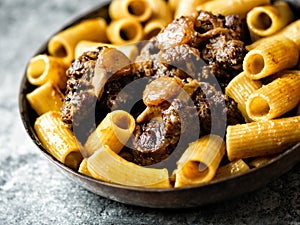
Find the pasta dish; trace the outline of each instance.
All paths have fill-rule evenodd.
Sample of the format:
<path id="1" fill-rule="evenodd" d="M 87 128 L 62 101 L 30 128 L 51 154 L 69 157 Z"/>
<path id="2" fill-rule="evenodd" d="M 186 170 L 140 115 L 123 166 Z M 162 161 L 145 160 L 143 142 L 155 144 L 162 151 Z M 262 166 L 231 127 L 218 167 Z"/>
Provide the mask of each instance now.
<path id="1" fill-rule="evenodd" d="M 87 19 L 56 34 L 48 41 L 48 54 L 38 54 L 30 60 L 27 70 L 27 79 L 36 88 L 25 96 L 37 115 L 34 128 L 41 143 L 49 153 L 62 163 L 80 173 L 109 183 L 148 188 L 176 188 L 198 185 L 244 172 L 263 165 L 300 141 L 300 72 L 298 68 L 300 44 L 300 25 L 288 3 L 281 1 L 272 3 L 268 0 L 231 0 L 225 2 L 221 0 L 154 0 L 113 0 L 109 6 L 109 21 L 99 17 Z"/>

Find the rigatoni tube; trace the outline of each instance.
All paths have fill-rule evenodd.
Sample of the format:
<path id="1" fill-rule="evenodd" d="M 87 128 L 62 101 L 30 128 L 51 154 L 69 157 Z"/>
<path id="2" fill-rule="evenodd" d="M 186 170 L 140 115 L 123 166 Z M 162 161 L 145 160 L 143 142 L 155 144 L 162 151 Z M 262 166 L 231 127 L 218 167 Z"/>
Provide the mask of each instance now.
<path id="1" fill-rule="evenodd" d="M 158 169 L 142 167 L 135 164 L 127 161 L 121 157 L 113 151 L 106 145 L 100 148 L 91 156 L 87 160 L 87 166 L 88 170 L 94 178 L 104 181 L 123 185 L 140 187 L 155 188 L 167 188 L 171 187 L 170 185 L 168 171 L 167 169 Z"/>
<path id="2" fill-rule="evenodd" d="M 80 151 L 81 147 L 79 143 L 76 139 L 70 128 L 61 120 L 60 112 L 56 111 L 51 111 L 39 116 L 36 120 L 34 127 L 35 131 L 41 143 L 49 153 L 53 156 L 59 161 L 63 163 L 67 166 L 77 170 L 83 158 Z"/>
<path id="3" fill-rule="evenodd" d="M 26 97 L 31 106 L 36 112 L 39 116 L 40 115 L 49 111 L 60 111 L 60 109 L 63 105 L 64 94 L 63 96 L 63 94 L 57 86 L 50 81 L 49 81 L 44 84 L 38 87 L 34 90 L 26 95 Z"/>
<path id="4" fill-rule="evenodd" d="M 247 24 L 249 28 L 249 31 L 254 33 L 260 36 L 268 36 L 272 35 L 284 27 L 292 21 L 294 16 L 292 11 L 290 7 L 287 2 L 279 1 L 272 5 L 268 5 L 260 6 L 253 8 L 247 15 Z"/>
<path id="5" fill-rule="evenodd" d="M 300 19 L 298 19 L 290 24 L 284 28 L 279 32 L 278 31 L 278 35 L 282 35 L 291 40 L 296 44 L 299 50 L 300 50 Z"/>
<path id="6" fill-rule="evenodd" d="M 280 31 L 273 35 L 269 37 L 262 38 L 256 41 L 250 45 L 246 46 L 247 50 L 251 50 L 255 48 L 260 45 L 264 45 L 264 44 L 269 42 L 271 39 L 276 38 L 284 37 L 294 42 L 299 50 L 300 50 L 300 19 L 297 20 L 291 23 L 284 28 Z"/>
<path id="7" fill-rule="evenodd" d="M 215 180 L 223 178 L 225 178 L 238 174 L 242 173 L 250 169 L 248 165 L 246 164 L 244 160 L 240 159 L 233 161 L 226 164 L 218 168 L 216 174 L 213 179 Z"/>
<path id="8" fill-rule="evenodd" d="M 149 3 L 152 8 L 153 12 L 152 13 L 151 20 L 159 19 L 165 21 L 166 25 L 167 24 L 171 22 L 173 18 L 172 14 L 172 10 L 169 8 L 168 3 L 164 0 L 148 0 Z"/>
<path id="9" fill-rule="evenodd" d="M 52 37 L 48 43 L 48 50 L 50 55 L 61 58 L 65 64 L 69 66 L 75 58 L 75 47 L 79 41 L 84 40 L 94 41 L 99 42 L 107 42 L 106 30 L 107 26 L 106 21 L 102 18 L 96 18 L 94 19 L 88 19 L 81 22 L 80 23 L 70 27 L 65 30 L 58 33 Z"/>
<path id="10" fill-rule="evenodd" d="M 256 46 L 246 54 L 243 63 L 243 68 L 245 73 L 252 79 L 259 79 L 263 78 L 280 71 L 286 69 L 294 67 L 297 63 L 299 58 L 299 51 L 295 43 L 289 39 L 282 36 L 276 36 L 274 37 L 265 39 L 265 42 L 262 42 Z"/>
<path id="11" fill-rule="evenodd" d="M 300 141 L 300 116 L 294 116 L 296 117 L 291 117 L 271 120 L 254 122 L 243 124 L 233 125 L 227 126 L 226 144 L 226 148 L 228 156 L 228 159 L 232 161 L 238 159 L 242 159 L 246 158 L 270 155 L 282 152 L 289 147 L 295 144 Z"/>
<path id="12" fill-rule="evenodd" d="M 300 76 L 286 71 L 285 74 L 277 78 L 268 84 L 262 87 L 251 94 L 248 98 L 246 104 L 246 108 L 248 116 L 253 120 L 266 120 L 276 118 L 291 110 L 297 106 L 300 100 Z"/>
<path id="13" fill-rule="evenodd" d="M 209 11 L 215 14 L 222 14 L 226 16 L 232 14 L 237 14 L 243 17 L 246 17 L 246 14 L 253 8 L 257 6 L 263 5 L 270 4 L 271 0 L 229 0 L 225 1 L 221 0 L 216 0 L 212 1 L 209 1 L 199 5 L 196 10 L 202 10 Z"/>
<path id="14" fill-rule="evenodd" d="M 197 6 L 209 0 L 180 0 L 178 3 L 174 16 L 174 18 L 180 18 L 182 16 L 190 16 L 194 13 L 198 11 L 196 10 Z"/>
<path id="15" fill-rule="evenodd" d="M 269 156 L 265 156 L 257 157 L 250 161 L 249 164 L 250 167 L 255 168 L 259 167 L 271 162 L 271 161 L 275 159 L 277 155 L 267 155 Z"/>
<path id="16" fill-rule="evenodd" d="M 88 157 L 92 155 L 96 151 L 104 145 L 108 145 L 113 152 L 119 153 L 128 140 L 132 133 L 135 127 L 135 121 L 133 117 L 128 113 L 122 110 L 116 110 L 108 114 L 101 122 L 96 129 L 88 138 L 84 146 L 84 156 Z"/>
<path id="17" fill-rule="evenodd" d="M 59 88 L 64 89 L 66 86 L 66 71 L 67 67 L 65 65 L 59 58 L 46 55 L 47 54 L 41 54 L 32 58 L 29 63 L 27 68 L 26 75 L 29 82 L 34 85 L 38 86 L 44 84 L 49 81 L 50 81 L 58 86 Z"/>
<path id="18" fill-rule="evenodd" d="M 116 20 L 124 18 L 130 18 L 135 19 L 141 22 L 145 22 L 145 21 L 149 20 L 152 15 L 152 11 L 153 11 L 148 1 L 146 0 L 114 0 L 110 3 L 109 8 L 109 16 L 110 16 L 112 20 Z"/>
<path id="19" fill-rule="evenodd" d="M 235 101 L 238 105 L 238 108 L 241 112 L 244 117 L 247 121 L 248 122 L 252 121 L 251 120 L 248 115 L 246 109 L 246 102 L 248 98 L 251 94 L 257 90 L 262 87 L 262 82 L 257 80 L 254 80 L 250 78 L 243 72 L 241 73 L 231 80 L 225 89 L 225 94 L 235 100 Z"/>
<path id="20" fill-rule="evenodd" d="M 179 187 L 186 186 L 195 185 L 211 181 L 213 178 L 225 153 L 225 144 L 222 138 L 216 135 L 207 135 L 190 144 L 178 161 L 177 164 L 177 168 L 175 172 L 175 187 Z"/>
<path id="21" fill-rule="evenodd" d="M 109 40 L 112 44 L 119 45 L 134 43 L 143 39 L 143 28 L 141 24 L 138 20 L 130 18 L 122 18 L 124 19 L 115 20 L 110 23 L 107 29 L 107 36 Z"/>
<path id="22" fill-rule="evenodd" d="M 78 171 L 78 172 L 87 176 L 92 176 L 88 169 L 88 164 L 87 159 L 89 158 L 84 158 L 80 164 Z"/>

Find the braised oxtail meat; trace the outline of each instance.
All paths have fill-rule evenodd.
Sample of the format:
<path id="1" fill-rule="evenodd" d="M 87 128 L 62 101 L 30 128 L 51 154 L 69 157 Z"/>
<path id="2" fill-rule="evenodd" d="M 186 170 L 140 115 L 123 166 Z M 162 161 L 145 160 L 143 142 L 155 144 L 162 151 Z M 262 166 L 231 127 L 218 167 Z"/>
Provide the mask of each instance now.
<path id="1" fill-rule="evenodd" d="M 95 65 L 97 60 L 98 56 L 102 49 L 100 47 L 94 51 L 85 52 L 85 53 L 72 63 L 66 73 L 68 79 L 64 102 L 61 112 L 63 121 L 71 126 L 74 125 L 79 125 L 80 121 L 92 113 L 92 105 L 95 104 L 96 98 L 93 92 L 93 86 L 91 83 L 91 78 L 93 77 Z"/>
<path id="2" fill-rule="evenodd" d="M 237 108 L 237 103 L 232 99 L 224 95 L 222 92 L 211 85 L 209 83 L 201 82 L 198 88 L 192 97 L 194 103 L 199 117 L 200 125 L 200 136 L 206 135 L 211 133 L 216 134 L 223 136 L 225 134 L 226 126 L 229 125 L 233 125 L 244 122 L 244 119 L 240 112 Z"/>
<path id="3" fill-rule="evenodd" d="M 187 74 L 195 78 L 200 78 L 208 75 L 213 76 L 221 83 L 221 87 L 223 91 L 226 84 L 235 76 L 242 71 L 242 67 L 243 59 L 247 52 L 244 42 L 244 37 L 246 32 L 245 23 L 239 16 L 235 15 L 224 16 L 222 15 L 215 15 L 209 12 L 200 11 L 199 13 L 188 17 L 181 17 L 174 20 L 154 38 L 150 42 L 144 46 L 138 59 L 142 61 L 147 59 L 152 61 L 155 69 L 162 63 L 166 66 L 169 65 L 179 68 Z M 211 71 L 202 75 L 201 75 L 203 66 Z M 200 80 L 197 81 L 207 81 L 211 79 Z"/>
<path id="4" fill-rule="evenodd" d="M 140 165 L 150 165 L 163 162 L 176 150 L 184 150 L 189 143 L 204 135 L 212 133 L 224 136 L 226 130 L 226 126 L 244 122 L 244 118 L 237 108 L 237 104 L 231 99 L 224 95 L 224 91 L 231 79 L 241 72 L 243 59 L 246 53 L 244 41 L 244 35 L 246 31 L 243 20 L 238 15 L 223 16 L 201 11 L 191 16 L 176 18 L 155 37 L 143 46 L 138 57 L 132 62 L 122 53 L 115 49 L 104 47 L 100 47 L 94 51 L 86 52 L 73 63 L 67 72 L 68 80 L 62 115 L 63 121 L 71 126 L 73 130 L 83 132 L 85 136 L 79 140 L 83 142 L 109 111 L 120 109 L 132 114 L 136 121 L 136 127 L 132 136 L 122 151 L 121 156 Z"/>
<path id="5" fill-rule="evenodd" d="M 134 133 L 134 137 L 132 140 L 131 152 L 133 156 L 133 162 L 139 165 L 149 165 L 160 162 L 169 156 L 175 148 L 180 137 L 180 121 L 172 122 L 164 117 L 157 116 L 146 122 L 145 123 L 137 124 L 136 129 Z"/>
<path id="6" fill-rule="evenodd" d="M 197 139 L 199 131 L 199 123 L 195 106 L 188 105 L 186 101 L 178 99 L 174 99 L 171 104 L 160 105 L 159 113 L 153 114 L 149 120 L 139 123 L 138 122 L 132 138 L 130 141 L 130 152 L 132 156 L 132 161 L 137 164 L 145 166 L 154 164 L 160 162 L 165 159 L 177 148 L 182 152 L 188 145 L 188 143 Z M 180 140 L 184 142 L 180 144 Z"/>
<path id="7" fill-rule="evenodd" d="M 155 39 L 160 50 L 161 49 L 167 49 L 176 45 L 189 44 L 196 38 L 197 33 L 194 29 L 195 22 L 196 20 L 195 18 L 191 16 L 186 16 L 188 17 L 181 17 L 177 19 L 175 19 L 169 24 L 157 35 Z"/>

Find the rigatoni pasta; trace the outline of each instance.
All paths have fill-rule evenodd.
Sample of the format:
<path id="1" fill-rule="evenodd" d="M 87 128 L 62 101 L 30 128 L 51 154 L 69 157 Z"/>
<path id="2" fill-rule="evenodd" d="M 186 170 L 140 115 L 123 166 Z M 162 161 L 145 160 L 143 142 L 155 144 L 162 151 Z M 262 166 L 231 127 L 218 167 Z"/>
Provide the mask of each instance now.
<path id="1" fill-rule="evenodd" d="M 229 83 L 225 89 L 225 94 L 230 97 L 234 99 L 238 104 L 239 109 L 248 123 L 249 122 L 251 121 L 247 113 L 246 106 L 246 102 L 248 98 L 251 94 L 257 90 L 262 87 L 262 82 L 258 80 L 254 80 L 250 78 L 243 72 L 242 72 L 229 82 Z"/>
<path id="2" fill-rule="evenodd" d="M 41 54 L 32 58 L 29 63 L 27 69 L 26 73 L 28 81 L 32 84 L 38 86 L 46 83 L 46 82 L 50 81 L 58 86 L 59 88 L 64 89 L 66 85 L 66 77 L 65 73 L 67 68 L 62 61 L 58 58 L 46 55 L 47 54 Z"/>
<path id="3" fill-rule="evenodd" d="M 111 43 L 117 45 L 121 45 L 128 44 L 140 41 L 143 39 L 143 28 L 139 21 L 131 18 L 122 18 L 124 19 L 115 20 L 111 22 L 108 26 L 106 31 L 108 39 Z"/>
<path id="4" fill-rule="evenodd" d="M 37 118 L 34 127 L 36 133 L 41 143 L 49 153 L 53 156 L 59 161 L 63 163 L 69 167 L 77 170 L 82 160 L 82 156 L 80 151 L 81 147 L 80 143 L 76 139 L 74 135 L 67 125 L 62 121 L 60 116 L 60 112 L 56 111 L 50 111 L 45 113 Z"/>
<path id="5" fill-rule="evenodd" d="M 113 152 L 119 153 L 128 140 L 132 133 L 135 127 L 135 121 L 133 117 L 128 113 L 121 110 L 117 110 L 112 112 L 107 114 L 107 115 L 97 127 L 95 131 L 89 136 L 85 144 L 84 149 L 83 155 L 87 157 L 90 156 L 102 146 L 108 145 Z"/>
<path id="6" fill-rule="evenodd" d="M 178 187 L 194 185 L 211 181 L 213 178 L 225 153 L 225 144 L 222 138 L 216 135 L 207 135 L 192 143 L 190 143 L 188 147 L 180 158 L 177 163 L 177 168 L 175 174 L 176 178 L 175 183 L 175 187 Z"/>
<path id="7" fill-rule="evenodd" d="M 270 155 L 266 156 L 263 156 L 254 158 L 254 159 L 249 162 L 249 166 L 252 168 L 257 168 L 266 164 L 270 162 L 275 159 L 277 155 Z"/>
<path id="8" fill-rule="evenodd" d="M 48 44 L 48 50 L 50 55 L 61 58 L 66 65 L 70 65 L 70 64 L 75 58 L 75 47 L 79 41 L 84 40 L 99 42 L 108 42 L 106 34 L 107 25 L 106 21 L 102 18 L 96 18 L 94 19 L 89 19 L 85 20 L 80 23 L 69 28 L 53 36 L 50 40 Z"/>
<path id="9" fill-rule="evenodd" d="M 300 141 L 300 116 L 293 116 L 295 117 L 290 117 L 270 120 L 254 122 L 229 126 L 227 128 L 226 143 L 226 147 L 228 159 L 232 161 L 238 159 L 242 159 L 252 157 L 256 157 L 270 155 L 279 153 L 284 151 L 284 150 Z"/>
<path id="10" fill-rule="evenodd" d="M 267 42 L 269 42 L 274 38 L 279 38 L 283 36 L 294 42 L 299 50 L 300 50 L 300 37 L 299 33 L 300 27 L 300 19 L 297 20 L 291 23 L 284 28 L 280 31 L 273 35 L 269 37 L 262 38 L 247 46 L 246 45 L 247 50 L 251 50 L 260 45 L 262 45 Z"/>
<path id="11" fill-rule="evenodd" d="M 243 69 L 246 74 L 252 79 L 260 79 L 266 77 L 282 70 L 292 68 L 297 65 L 299 57 L 299 51 L 295 43 L 289 39 L 282 36 L 278 36 L 271 38 L 269 38 L 259 44 L 253 49 L 248 52 L 245 57 L 243 63 Z"/>
<path id="12" fill-rule="evenodd" d="M 245 161 L 241 159 L 239 159 L 228 163 L 218 168 L 216 174 L 213 179 L 214 180 L 225 178 L 238 174 L 242 173 L 249 170 L 250 169 L 246 162 Z"/>
<path id="13" fill-rule="evenodd" d="M 282 115 L 291 110 L 297 106 L 300 100 L 300 76 L 286 71 L 283 75 L 277 78 L 270 83 L 264 86 L 257 90 L 249 96 L 246 105 L 247 115 L 253 120 L 266 120 L 276 118 Z"/>
<path id="14" fill-rule="evenodd" d="M 87 159 L 89 158 L 84 158 L 80 164 L 78 171 L 78 172 L 87 176 L 93 177 L 92 176 L 88 169 L 88 164 Z"/>
<path id="15" fill-rule="evenodd" d="M 151 20 L 158 19 L 165 21 L 166 23 L 170 23 L 171 22 L 173 18 L 171 9 L 168 6 L 167 2 L 164 0 L 148 0 L 151 6 L 153 11 L 152 13 Z"/>
<path id="16" fill-rule="evenodd" d="M 119 184 L 139 187 L 156 188 L 169 188 L 170 186 L 168 170 L 166 169 L 158 169 L 142 167 L 135 164 L 127 161 L 121 157 L 113 151 L 106 145 L 100 148 L 91 156 L 87 160 L 87 166 L 88 170 L 93 177 L 107 182 L 115 183 Z"/>
<path id="17" fill-rule="evenodd" d="M 27 71 L 28 81 L 38 87 L 26 96 L 29 103 L 39 116 L 34 127 L 39 138 L 47 151 L 61 162 L 82 174 L 107 182 L 138 187 L 153 188 L 163 188 L 193 186 L 241 173 L 264 163 L 263 159 L 278 154 L 290 146 L 300 141 L 300 131 L 297 131 L 300 121 L 300 105 L 298 111 L 298 116 L 276 119 L 287 112 L 294 113 L 300 98 L 300 80 L 299 71 L 287 69 L 296 67 L 299 59 L 300 40 L 299 35 L 300 23 L 296 21 L 272 36 L 277 31 L 291 21 L 292 16 L 287 4 L 278 2 L 271 5 L 270 0 L 210 0 L 171 0 L 167 2 L 163 0 L 113 0 L 109 7 L 109 24 L 102 18 L 88 19 L 53 36 L 48 44 L 49 55 L 40 55 L 32 59 Z M 200 17 L 188 18 L 183 35 L 188 36 L 187 42 L 176 44 L 175 48 L 159 50 L 163 45 L 157 47 L 155 41 L 150 43 L 148 51 L 156 57 L 147 58 L 141 55 L 145 63 L 136 65 L 135 59 L 144 43 L 134 43 L 146 39 L 150 39 L 163 29 L 172 19 L 172 12 L 177 18 L 183 15 L 191 16 L 196 8 L 227 15 L 234 13 L 244 17 L 248 14 L 248 25 L 251 32 L 255 33 L 253 28 L 264 13 L 270 16 L 272 23 L 263 25 L 264 33 L 256 33 L 257 37 L 270 34 L 269 38 L 263 38 L 247 47 L 249 51 L 244 60 L 242 73 L 240 63 L 235 67 L 228 66 L 232 61 L 223 62 L 206 59 L 205 65 L 226 75 L 227 66 L 236 71 L 229 74 L 230 84 L 226 80 L 225 96 L 233 103 L 226 110 L 234 110 L 243 123 L 240 111 L 245 119 L 245 124 L 227 126 L 226 137 L 199 132 L 199 139 L 191 143 L 182 151 L 175 170 L 148 168 L 134 158 L 137 154 L 133 148 L 138 141 L 147 142 L 151 132 L 157 132 L 150 126 L 159 126 L 159 133 L 149 145 L 154 145 L 154 151 L 158 150 L 158 159 L 164 164 L 162 157 L 171 153 L 162 151 L 158 145 L 161 137 L 167 144 L 171 135 L 163 130 L 166 126 L 176 129 L 178 133 L 189 132 L 184 117 L 200 116 L 180 114 L 191 106 L 185 107 L 190 98 L 202 98 L 199 88 L 204 88 L 205 99 L 214 92 L 213 88 L 206 89 L 204 83 L 210 74 L 197 74 L 193 65 L 188 62 L 202 54 L 215 54 L 214 50 L 218 51 L 216 45 L 228 38 L 224 43 L 229 51 L 212 57 L 223 57 L 227 59 L 228 54 L 239 54 L 239 51 L 231 51 L 231 47 L 235 48 L 235 38 L 231 42 L 230 36 L 240 35 L 239 31 L 235 32 L 235 22 L 239 23 L 239 18 L 234 16 L 226 18 L 207 13 L 202 25 Z M 83 98 L 92 96 L 102 110 L 102 98 L 110 97 L 109 93 L 112 89 L 106 87 L 119 81 L 121 75 L 127 84 L 127 73 L 151 79 L 144 88 L 143 101 L 134 106 L 131 114 L 122 110 L 116 110 L 109 113 L 96 112 L 103 120 L 95 122 L 93 129 L 82 143 L 77 141 L 70 127 L 74 128 L 74 124 L 63 124 L 59 111 L 62 104 L 62 91 L 66 88 L 66 70 L 68 66 L 68 75 L 75 77 L 67 87 L 79 93 L 87 86 L 92 86 L 86 95 L 77 95 Z M 78 78 L 83 74 L 71 74 L 72 68 L 89 64 L 86 79 Z M 173 38 L 179 38 L 177 31 L 185 21 L 177 20 L 167 39 L 171 42 Z M 80 57 L 85 51 L 96 51 L 82 60 L 69 67 L 73 60 Z M 205 102 L 200 99 L 191 107 L 211 109 Z M 145 132 L 145 137 L 137 141 L 135 132 Z M 109 99 L 114 104 L 127 95 L 120 91 L 121 98 Z M 162 67 L 152 66 L 160 56 L 162 60 Z M 251 157 L 256 159 L 256 164 L 247 164 L 250 160 L 242 160 Z M 202 37 L 199 33 L 207 28 L 209 31 Z M 158 70 L 157 77 L 151 77 L 153 70 Z M 200 49 L 202 43 L 208 43 L 204 50 Z M 169 60 L 174 64 L 169 72 Z M 81 99 L 71 99 L 77 104 Z M 76 88 L 70 87 L 74 81 Z M 178 71 L 186 68 L 188 72 Z M 134 80 L 139 78 L 128 76 Z M 178 61 L 180 66 L 175 68 Z M 104 46 L 108 48 L 97 48 Z"/>
<path id="18" fill-rule="evenodd" d="M 38 115 L 41 115 L 49 111 L 59 111 L 63 104 L 64 95 L 63 94 L 57 86 L 50 81 L 48 81 L 31 92 L 26 95 L 26 97 L 32 108 L 36 111 Z"/>
<path id="19" fill-rule="evenodd" d="M 250 32 L 260 36 L 269 36 L 277 32 L 288 24 L 293 20 L 294 16 L 292 11 L 290 7 L 287 2 L 279 1 L 269 5 L 259 6 L 252 9 L 247 15 L 247 24 L 249 28 Z"/>
<path id="20" fill-rule="evenodd" d="M 208 0 L 181 0 L 176 4 L 178 4 L 175 11 L 174 18 L 178 18 L 182 16 L 189 16 L 196 12 L 197 10 L 196 11 L 197 6 L 201 4 L 202 3 L 206 2 Z"/>
<path id="21" fill-rule="evenodd" d="M 300 50 L 300 36 L 299 32 L 300 28 L 300 19 L 297 20 L 290 24 L 280 31 L 277 35 L 282 35 L 291 40 L 296 44 L 299 50 Z"/>
<path id="22" fill-rule="evenodd" d="M 108 13 L 112 20 L 116 20 L 126 18 L 130 18 L 135 19 L 141 22 L 145 22 L 145 21 L 149 20 L 152 15 L 152 11 L 153 11 L 150 5 L 148 0 L 113 0 L 110 4 Z"/>
<path id="23" fill-rule="evenodd" d="M 263 5 L 270 4 L 271 0 L 230 0 L 226 1 L 220 0 L 216 0 L 212 1 L 204 2 L 197 7 L 197 10 L 202 10 L 209 11 L 215 14 L 222 14 L 226 16 L 226 15 L 235 14 L 239 15 L 243 17 L 246 17 L 246 15 L 253 7 Z"/>

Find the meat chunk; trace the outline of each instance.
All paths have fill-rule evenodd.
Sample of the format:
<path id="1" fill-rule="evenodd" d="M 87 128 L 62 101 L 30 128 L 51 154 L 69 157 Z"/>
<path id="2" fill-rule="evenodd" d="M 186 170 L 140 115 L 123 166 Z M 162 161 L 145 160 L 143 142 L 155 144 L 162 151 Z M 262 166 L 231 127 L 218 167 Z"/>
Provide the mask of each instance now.
<path id="1" fill-rule="evenodd" d="M 84 53 L 81 57 L 73 62 L 67 71 L 67 87 L 63 106 L 61 110 L 62 118 L 63 121 L 71 126 L 75 125 L 75 126 L 79 125 L 82 120 L 87 117 L 91 115 L 92 110 L 91 106 L 95 104 L 96 98 L 93 92 L 93 87 L 91 83 L 91 79 L 94 73 L 94 70 L 97 58 L 102 49 L 97 49 L 97 50 Z M 83 107 L 87 109 L 82 110 Z"/>
<path id="2" fill-rule="evenodd" d="M 200 136 L 212 133 L 217 135 L 224 136 L 227 125 L 232 125 L 245 122 L 243 117 L 237 108 L 237 103 L 232 99 L 226 96 L 219 90 L 214 87 L 208 83 L 202 82 L 192 97 L 194 103 L 196 107 L 199 118 L 200 124 Z"/>

